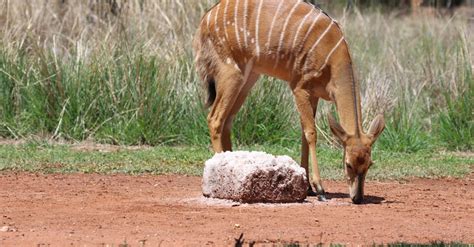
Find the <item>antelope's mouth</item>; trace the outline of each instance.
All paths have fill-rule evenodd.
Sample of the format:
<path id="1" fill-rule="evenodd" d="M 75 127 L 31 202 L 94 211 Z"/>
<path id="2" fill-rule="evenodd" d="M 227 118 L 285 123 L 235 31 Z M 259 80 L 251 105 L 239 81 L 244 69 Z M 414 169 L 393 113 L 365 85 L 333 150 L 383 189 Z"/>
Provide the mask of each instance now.
<path id="1" fill-rule="evenodd" d="M 364 190 L 365 174 L 360 174 L 355 177 L 355 178 L 351 180 L 349 189 L 350 191 L 350 195 L 351 199 L 354 204 L 360 204 L 363 202 L 364 196 Z"/>

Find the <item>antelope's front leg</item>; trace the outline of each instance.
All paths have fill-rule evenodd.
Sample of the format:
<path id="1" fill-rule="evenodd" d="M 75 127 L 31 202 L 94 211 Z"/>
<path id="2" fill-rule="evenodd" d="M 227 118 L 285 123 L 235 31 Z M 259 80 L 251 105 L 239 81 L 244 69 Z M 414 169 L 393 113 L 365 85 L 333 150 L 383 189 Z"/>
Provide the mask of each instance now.
<path id="1" fill-rule="evenodd" d="M 302 141 L 301 150 L 301 166 L 305 169 L 308 182 L 312 180 L 310 179 L 309 164 L 309 148 L 305 133 L 302 130 L 302 134 L 301 143 Z M 319 99 L 315 99 L 312 103 L 313 118 L 315 118 Z M 311 183 L 309 183 L 308 190 L 308 196 L 317 196 L 317 194 L 312 188 Z M 301 125 L 301 129 L 304 130 L 304 127 L 302 123 Z"/>
<path id="2" fill-rule="evenodd" d="M 305 138 L 308 146 L 311 159 L 313 176 L 311 182 L 315 188 L 320 200 L 324 201 L 326 200 L 325 193 L 322 183 L 317 160 L 316 149 L 317 135 L 315 123 L 315 119 L 314 115 L 317 103 L 317 100 L 311 100 L 310 93 L 306 90 L 301 88 L 297 88 L 293 90 L 298 110 L 299 111 L 302 125 L 304 138 Z M 304 158 L 302 155 L 302 161 Z"/>

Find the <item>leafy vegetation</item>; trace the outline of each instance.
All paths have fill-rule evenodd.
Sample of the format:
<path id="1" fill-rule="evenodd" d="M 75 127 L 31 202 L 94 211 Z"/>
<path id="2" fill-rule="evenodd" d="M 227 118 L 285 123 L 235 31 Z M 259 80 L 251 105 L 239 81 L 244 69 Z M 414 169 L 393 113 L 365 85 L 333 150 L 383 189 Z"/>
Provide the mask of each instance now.
<path id="1" fill-rule="evenodd" d="M 191 42 L 201 16 L 215 1 L 161 1 L 127 1 L 120 9 L 108 14 L 84 2 L 38 1 L 2 1 L 0 11 L 0 100 L 0 137 L 20 139 L 42 137 L 73 142 L 92 139 L 97 142 L 127 145 L 178 145 L 206 147 L 209 141 L 206 123 L 206 110 L 203 104 L 204 93 L 194 72 Z M 377 146 L 381 151 L 412 153 L 443 149 L 472 151 L 473 129 L 473 112 L 472 39 L 468 21 L 461 16 L 451 18 L 423 16 L 418 18 L 388 15 L 377 12 L 342 15 L 338 18 L 347 36 L 362 89 L 365 127 L 377 113 L 384 113 L 388 125 Z M 240 146 L 273 145 L 293 149 L 300 141 L 299 120 L 291 94 L 283 82 L 264 77 L 256 86 L 236 120 L 233 133 L 235 142 Z M 320 133 L 320 144 L 333 145 L 332 135 L 328 131 L 325 115 L 333 108 L 328 103 L 321 103 L 317 122 Z"/>
<path id="2" fill-rule="evenodd" d="M 447 95 L 447 109 L 441 112 L 439 118 L 439 125 L 437 130 L 439 134 L 440 139 L 448 149 L 471 150 L 474 148 L 474 122 L 473 118 L 474 100 L 474 86 L 471 85 L 469 91 L 464 93 L 456 100 L 452 100 Z"/>

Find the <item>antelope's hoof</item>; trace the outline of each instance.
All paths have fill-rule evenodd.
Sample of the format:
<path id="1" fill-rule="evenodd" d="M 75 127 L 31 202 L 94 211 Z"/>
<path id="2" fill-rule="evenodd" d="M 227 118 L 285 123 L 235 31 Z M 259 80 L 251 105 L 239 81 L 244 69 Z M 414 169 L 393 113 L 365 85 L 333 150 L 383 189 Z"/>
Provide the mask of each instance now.
<path id="1" fill-rule="evenodd" d="M 325 194 L 321 194 L 323 195 L 318 195 L 318 200 L 322 202 L 326 202 L 329 200 L 327 199 Z"/>
<path id="2" fill-rule="evenodd" d="M 310 197 L 314 197 L 318 196 L 318 195 L 310 186 L 307 191 L 307 196 Z"/>
<path id="3" fill-rule="evenodd" d="M 320 187 L 318 186 L 317 188 L 318 200 L 324 202 L 328 201 L 326 197 L 326 193 L 324 189 L 323 190 L 322 186 Z"/>

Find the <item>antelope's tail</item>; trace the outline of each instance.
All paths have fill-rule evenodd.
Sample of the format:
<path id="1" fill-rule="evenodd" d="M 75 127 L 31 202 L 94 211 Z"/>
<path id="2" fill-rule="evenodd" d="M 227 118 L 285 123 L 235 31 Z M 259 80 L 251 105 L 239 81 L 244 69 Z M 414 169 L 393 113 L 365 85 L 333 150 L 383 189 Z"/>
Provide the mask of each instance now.
<path id="1" fill-rule="evenodd" d="M 206 108 L 212 106 L 216 98 L 216 83 L 213 71 L 214 71 L 214 60 L 216 56 L 215 51 L 212 46 L 206 40 L 205 34 L 203 34 L 199 28 L 195 36 L 194 35 L 193 45 L 195 60 L 195 67 L 198 74 L 202 82 L 203 86 L 206 90 L 208 95 L 206 104 Z"/>
<path id="2" fill-rule="evenodd" d="M 207 86 L 208 98 L 206 103 L 206 107 L 210 107 L 213 105 L 216 98 L 216 83 L 214 79 L 212 78 L 211 78 L 207 81 L 206 86 Z"/>

